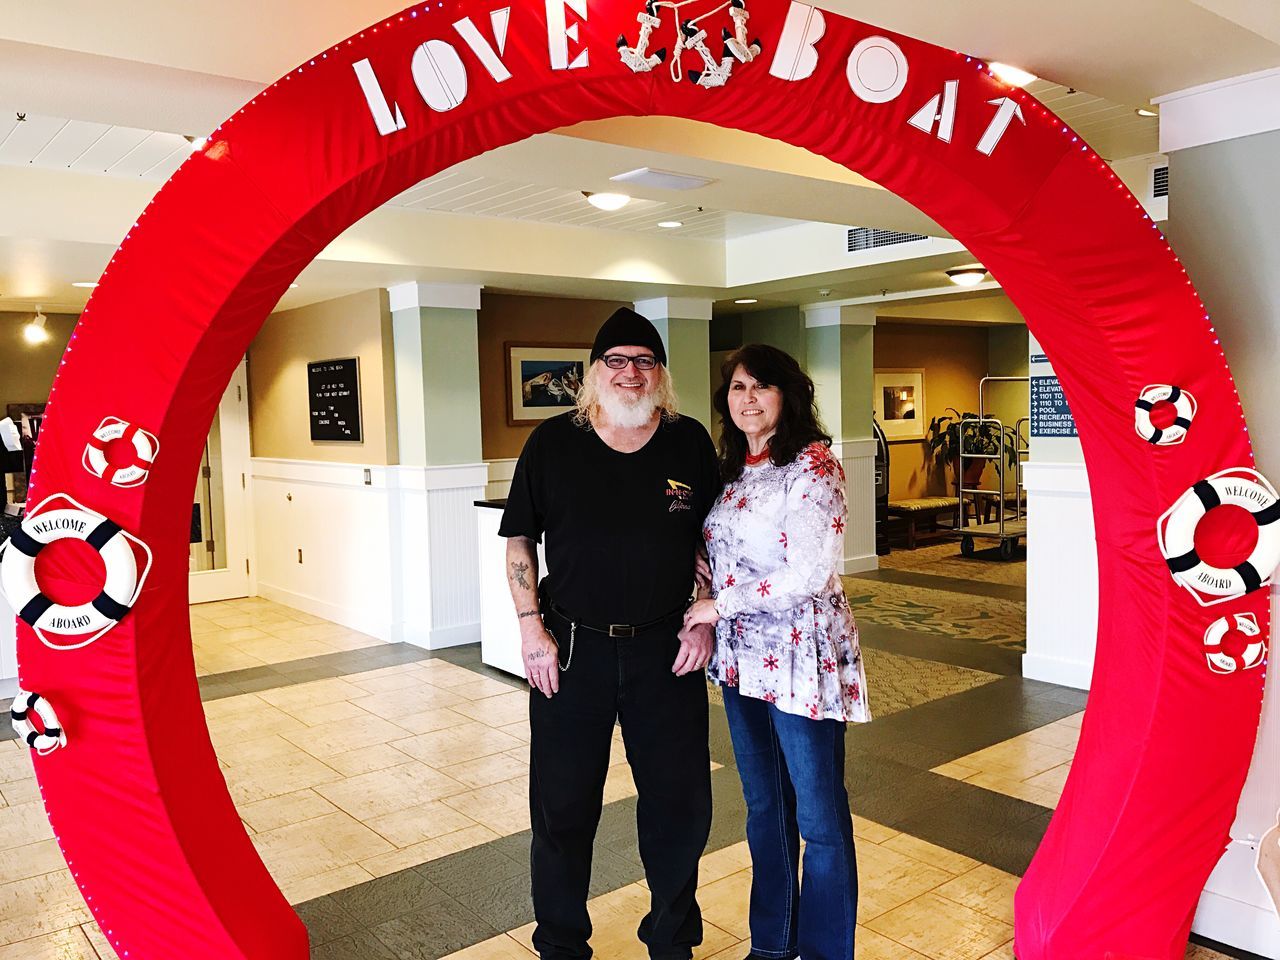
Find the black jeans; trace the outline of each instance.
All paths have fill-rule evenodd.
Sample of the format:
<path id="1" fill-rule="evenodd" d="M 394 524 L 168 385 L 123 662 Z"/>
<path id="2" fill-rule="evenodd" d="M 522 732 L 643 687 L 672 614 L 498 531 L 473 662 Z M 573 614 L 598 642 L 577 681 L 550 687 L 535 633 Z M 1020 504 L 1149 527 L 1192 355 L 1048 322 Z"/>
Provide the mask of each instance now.
<path id="1" fill-rule="evenodd" d="M 532 830 L 531 869 L 536 928 L 532 942 L 544 960 L 587 960 L 592 926 L 586 909 L 594 838 L 600 818 L 614 723 L 620 718 L 626 752 L 638 793 L 637 823 L 639 848 L 651 894 L 651 908 L 637 931 L 653 959 L 686 960 L 702 939 L 702 918 L 695 898 L 698 864 L 709 835 L 712 804 L 709 766 L 707 690 L 702 670 L 678 678 L 670 671 L 679 646 L 674 627 L 657 628 L 632 638 L 614 638 L 578 627 L 571 661 L 569 624 L 549 611 L 545 623 L 560 645 L 560 660 L 570 668 L 561 672 L 559 692 L 551 699 L 531 689 L 530 801 Z"/>

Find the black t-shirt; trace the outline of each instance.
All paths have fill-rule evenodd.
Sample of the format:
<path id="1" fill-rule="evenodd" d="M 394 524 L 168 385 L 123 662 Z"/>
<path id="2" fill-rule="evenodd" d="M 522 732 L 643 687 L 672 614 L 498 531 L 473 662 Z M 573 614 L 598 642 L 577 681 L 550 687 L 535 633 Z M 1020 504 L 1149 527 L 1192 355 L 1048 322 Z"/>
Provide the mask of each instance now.
<path id="1" fill-rule="evenodd" d="M 695 550 L 702 541 L 701 526 L 720 488 L 715 450 L 705 427 L 689 417 L 664 420 L 644 447 L 630 454 L 612 450 L 592 429 L 576 426 L 568 413 L 542 422 L 528 439 L 517 464 L 499 532 L 504 537 L 522 536 L 539 541 L 545 532 L 548 585 L 555 604 L 580 621 L 594 626 L 645 623 L 678 609 L 691 594 Z"/>

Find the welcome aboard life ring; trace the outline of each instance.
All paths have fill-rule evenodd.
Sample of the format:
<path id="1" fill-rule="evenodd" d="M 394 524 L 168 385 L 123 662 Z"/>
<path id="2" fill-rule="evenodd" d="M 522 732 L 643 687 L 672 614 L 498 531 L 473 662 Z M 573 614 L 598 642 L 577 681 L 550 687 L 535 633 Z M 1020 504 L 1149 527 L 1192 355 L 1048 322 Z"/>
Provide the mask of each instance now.
<path id="1" fill-rule="evenodd" d="M 1146 386 L 1135 403 L 1135 428 L 1139 436 L 1154 445 L 1167 446 L 1179 444 L 1184 440 L 1195 416 L 1197 405 L 1193 395 L 1174 385 L 1159 384 Z M 1164 428 L 1156 427 L 1151 418 L 1151 413 L 1155 405 L 1162 402 L 1172 404 L 1175 412 L 1175 421 Z"/>
<path id="2" fill-rule="evenodd" d="M 126 488 L 142 485 L 147 480 L 150 469 L 159 451 L 159 440 L 151 433 L 116 417 L 106 417 L 92 435 L 84 450 L 82 461 L 85 468 L 96 476 L 106 479 L 115 486 Z M 133 455 L 129 463 L 121 465 L 110 463 L 107 454 L 108 444 L 123 439 L 132 445 Z"/>
<path id="3" fill-rule="evenodd" d="M 65 494 L 55 494 L 35 506 L 0 549 L 0 587 L 9 603 L 46 646 L 61 650 L 79 649 L 99 638 L 127 615 L 140 592 L 150 567 L 151 555 L 145 544 L 125 532 L 112 520 L 86 508 Z M 35 576 L 36 558 L 47 545 L 62 539 L 81 539 L 100 553 L 107 574 L 102 589 L 92 601 L 75 606 L 59 605 L 41 591 Z M 77 642 L 64 644 L 49 641 L 48 635 L 77 637 Z M 140 576 L 134 545 L 144 551 L 146 562 Z M 47 507 L 54 500 L 64 500 L 69 506 Z"/>
<path id="4" fill-rule="evenodd" d="M 1210 624 L 1204 636 L 1204 648 L 1209 669 L 1215 673 L 1228 674 L 1253 668 L 1262 663 L 1266 655 L 1267 648 L 1255 616 L 1250 613 L 1238 613 L 1222 617 Z M 1242 644 L 1236 639 L 1227 647 L 1223 642 L 1233 629 L 1247 639 Z"/>
<path id="5" fill-rule="evenodd" d="M 40 694 L 20 690 L 11 707 L 11 724 L 21 741 L 39 755 L 44 756 L 67 745 L 67 738 L 52 704 Z M 42 729 L 38 731 L 29 716 L 34 712 L 41 721 Z"/>
<path id="6" fill-rule="evenodd" d="M 1280 496 L 1263 476 L 1252 469 L 1240 467 L 1223 471 L 1198 482 L 1185 492 L 1160 519 L 1156 529 L 1160 550 L 1175 581 L 1188 590 L 1203 607 L 1235 598 L 1269 584 L 1280 558 Z M 1246 509 L 1257 525 L 1257 542 L 1247 560 L 1231 568 L 1213 567 L 1203 561 L 1196 552 L 1194 539 L 1197 526 L 1208 511 L 1220 505 L 1232 505 Z"/>

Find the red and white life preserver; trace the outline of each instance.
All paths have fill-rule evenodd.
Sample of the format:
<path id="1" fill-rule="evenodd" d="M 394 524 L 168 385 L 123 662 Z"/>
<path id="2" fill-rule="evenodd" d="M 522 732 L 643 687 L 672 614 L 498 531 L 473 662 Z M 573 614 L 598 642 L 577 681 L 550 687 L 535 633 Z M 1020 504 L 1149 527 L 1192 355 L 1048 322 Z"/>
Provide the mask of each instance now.
<path id="1" fill-rule="evenodd" d="M 43 756 L 67 745 L 66 734 L 52 705 L 39 694 L 20 690 L 11 707 L 11 724 L 19 739 L 39 755 Z M 29 718 L 33 712 L 40 718 L 42 729 L 38 730 Z"/>
<path id="2" fill-rule="evenodd" d="M 1175 581 L 1190 591 L 1201 605 L 1208 606 L 1235 598 L 1269 584 L 1280 558 L 1280 496 L 1263 476 L 1250 468 L 1233 468 L 1199 481 L 1186 491 L 1160 519 L 1157 528 L 1159 547 Z M 1213 567 L 1203 561 L 1195 550 L 1195 532 L 1200 521 L 1209 510 L 1220 505 L 1234 505 L 1247 510 L 1258 527 L 1256 545 L 1246 560 L 1231 568 Z"/>
<path id="3" fill-rule="evenodd" d="M 84 467 L 96 476 L 106 479 L 115 486 L 127 488 L 144 484 L 159 450 L 158 439 L 149 432 L 116 417 L 106 417 L 92 435 L 85 448 L 82 460 Z M 107 445 L 116 440 L 125 440 L 133 446 L 133 456 L 129 463 L 121 465 L 112 464 L 107 457 Z"/>
<path id="4" fill-rule="evenodd" d="M 1204 638 L 1204 648 L 1209 669 L 1215 673 L 1228 674 L 1258 666 L 1264 661 L 1267 650 L 1265 641 L 1255 616 L 1250 613 L 1237 613 L 1230 616 L 1224 616 L 1212 622 L 1206 631 Z M 1242 645 L 1236 641 L 1229 649 L 1222 643 L 1233 629 L 1249 639 Z"/>
<path id="5" fill-rule="evenodd" d="M 1140 437 L 1155 445 L 1165 446 L 1180 444 L 1185 438 L 1196 413 L 1197 405 L 1193 395 L 1174 385 L 1156 384 L 1144 388 L 1135 404 L 1135 428 Z M 1176 417 L 1173 423 L 1163 428 L 1155 426 L 1151 419 L 1151 412 L 1155 405 L 1166 401 L 1174 406 Z"/>
<path id="6" fill-rule="evenodd" d="M 129 612 L 141 589 L 150 565 L 150 549 L 109 518 L 83 507 L 65 494 L 57 494 L 36 505 L 0 549 L 0 588 L 11 606 L 45 644 L 55 649 L 69 650 L 87 646 L 117 624 Z M 107 574 L 102 589 L 92 601 L 75 606 L 59 605 L 41 591 L 35 576 L 36 558 L 47 545 L 62 539 L 79 539 L 99 551 Z M 144 551 L 146 563 L 140 575 L 134 545 Z M 48 635 L 76 637 L 75 643 L 50 642 Z M 45 509 L 53 500 L 64 500 L 68 506 Z"/>

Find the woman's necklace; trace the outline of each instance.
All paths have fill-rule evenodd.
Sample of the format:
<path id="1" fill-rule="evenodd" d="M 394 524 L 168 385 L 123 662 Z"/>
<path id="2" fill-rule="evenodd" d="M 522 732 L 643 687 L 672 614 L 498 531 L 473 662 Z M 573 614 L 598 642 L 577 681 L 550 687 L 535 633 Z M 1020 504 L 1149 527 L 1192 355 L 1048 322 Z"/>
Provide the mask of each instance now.
<path id="1" fill-rule="evenodd" d="M 770 455 L 770 450 L 767 445 L 759 454 L 751 454 L 749 453 L 745 455 L 745 464 L 749 466 L 755 466 L 765 461 Z"/>

